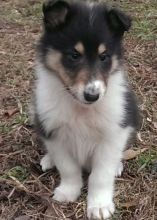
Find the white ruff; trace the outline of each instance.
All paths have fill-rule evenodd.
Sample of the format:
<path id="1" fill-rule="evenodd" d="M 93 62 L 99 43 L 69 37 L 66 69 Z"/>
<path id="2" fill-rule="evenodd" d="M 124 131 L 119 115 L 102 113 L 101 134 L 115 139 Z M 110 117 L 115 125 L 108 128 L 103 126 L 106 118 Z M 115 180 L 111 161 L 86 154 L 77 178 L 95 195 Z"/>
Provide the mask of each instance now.
<path id="1" fill-rule="evenodd" d="M 47 148 L 49 156 L 41 162 L 43 169 L 50 168 L 50 164 L 56 165 L 61 175 L 61 185 L 55 190 L 54 199 L 61 201 L 75 201 L 80 193 L 80 188 L 82 187 L 81 166 L 91 170 L 91 174 L 89 180 L 89 185 L 87 211 L 89 219 L 92 215 L 96 218 L 100 218 L 100 208 L 104 218 L 108 218 L 110 214 L 114 212 L 114 206 L 112 201 L 114 188 L 114 177 L 118 171 L 120 162 L 122 157 L 122 153 L 133 128 L 129 127 L 125 128 L 120 127 L 120 123 L 121 123 L 125 114 L 124 109 L 125 101 L 124 94 L 127 90 L 125 77 L 123 70 L 111 75 L 108 81 L 107 90 L 105 96 L 98 101 L 91 105 L 82 104 L 75 100 L 66 90 L 55 74 L 47 72 L 42 66 L 41 64 L 38 64 L 36 69 L 38 79 L 36 86 L 36 94 L 37 112 L 47 131 L 51 131 L 54 129 L 58 128 L 58 132 L 56 138 L 53 140 L 45 140 L 45 144 Z"/>

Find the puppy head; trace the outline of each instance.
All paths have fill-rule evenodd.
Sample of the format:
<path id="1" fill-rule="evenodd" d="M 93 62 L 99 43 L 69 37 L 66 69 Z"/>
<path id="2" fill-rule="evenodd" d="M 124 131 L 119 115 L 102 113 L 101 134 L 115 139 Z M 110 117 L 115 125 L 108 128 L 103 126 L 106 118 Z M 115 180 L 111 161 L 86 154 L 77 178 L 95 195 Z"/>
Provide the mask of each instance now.
<path id="1" fill-rule="evenodd" d="M 103 4 L 95 4 L 91 6 L 84 2 L 78 3 L 73 1 L 59 0 L 49 0 L 43 5 L 44 23 L 45 31 L 40 43 L 40 49 L 41 59 L 45 66 L 47 68 L 61 80 L 65 87 L 73 96 L 75 98 L 81 102 L 87 104 L 93 103 L 103 97 L 107 89 L 107 83 L 111 74 L 116 74 L 118 67 L 119 67 L 122 54 L 121 42 L 125 31 L 128 31 L 131 25 L 131 21 L 129 17 L 117 9 L 109 9 Z"/>

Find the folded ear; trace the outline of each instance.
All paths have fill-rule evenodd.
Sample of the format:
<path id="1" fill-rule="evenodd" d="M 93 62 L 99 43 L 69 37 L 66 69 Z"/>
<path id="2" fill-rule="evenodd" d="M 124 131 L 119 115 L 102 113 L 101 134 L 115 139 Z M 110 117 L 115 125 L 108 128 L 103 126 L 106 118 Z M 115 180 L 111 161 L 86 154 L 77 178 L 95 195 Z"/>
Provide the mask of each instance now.
<path id="1" fill-rule="evenodd" d="M 67 1 L 61 0 L 47 0 L 43 5 L 44 23 L 46 28 L 52 29 L 55 28 L 60 25 L 65 23 L 68 12 L 70 7 Z"/>
<path id="2" fill-rule="evenodd" d="M 111 29 L 114 31 L 118 34 L 120 34 L 120 35 L 124 33 L 124 31 L 128 31 L 131 26 L 131 18 L 127 15 L 119 10 L 112 8 L 114 9 L 111 9 L 108 13 L 108 21 Z"/>

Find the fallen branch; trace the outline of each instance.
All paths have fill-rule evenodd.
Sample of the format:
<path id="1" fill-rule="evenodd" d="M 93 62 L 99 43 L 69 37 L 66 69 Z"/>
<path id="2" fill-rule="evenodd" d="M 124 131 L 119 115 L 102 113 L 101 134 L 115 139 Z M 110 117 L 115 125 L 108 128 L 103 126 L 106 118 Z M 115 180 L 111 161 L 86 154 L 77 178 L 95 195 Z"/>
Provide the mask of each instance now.
<path id="1" fill-rule="evenodd" d="M 48 196 L 44 196 L 36 192 L 33 192 L 31 191 L 26 187 L 18 180 L 14 177 L 13 176 L 9 176 L 12 180 L 7 179 L 3 178 L 0 178 L 0 183 L 4 183 L 15 188 L 17 190 L 24 192 L 30 196 L 31 196 L 37 199 L 37 198 L 41 200 L 41 202 L 42 202 L 47 205 L 51 204 L 50 200 Z"/>

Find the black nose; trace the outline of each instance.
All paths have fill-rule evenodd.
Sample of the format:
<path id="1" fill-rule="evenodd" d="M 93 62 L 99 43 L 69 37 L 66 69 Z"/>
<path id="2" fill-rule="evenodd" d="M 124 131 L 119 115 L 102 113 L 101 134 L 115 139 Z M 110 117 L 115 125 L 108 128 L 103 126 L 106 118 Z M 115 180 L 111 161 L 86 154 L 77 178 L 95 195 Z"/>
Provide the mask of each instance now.
<path id="1" fill-rule="evenodd" d="M 94 102 L 98 100 L 99 98 L 99 94 L 92 94 L 84 92 L 84 97 L 87 102 Z"/>

